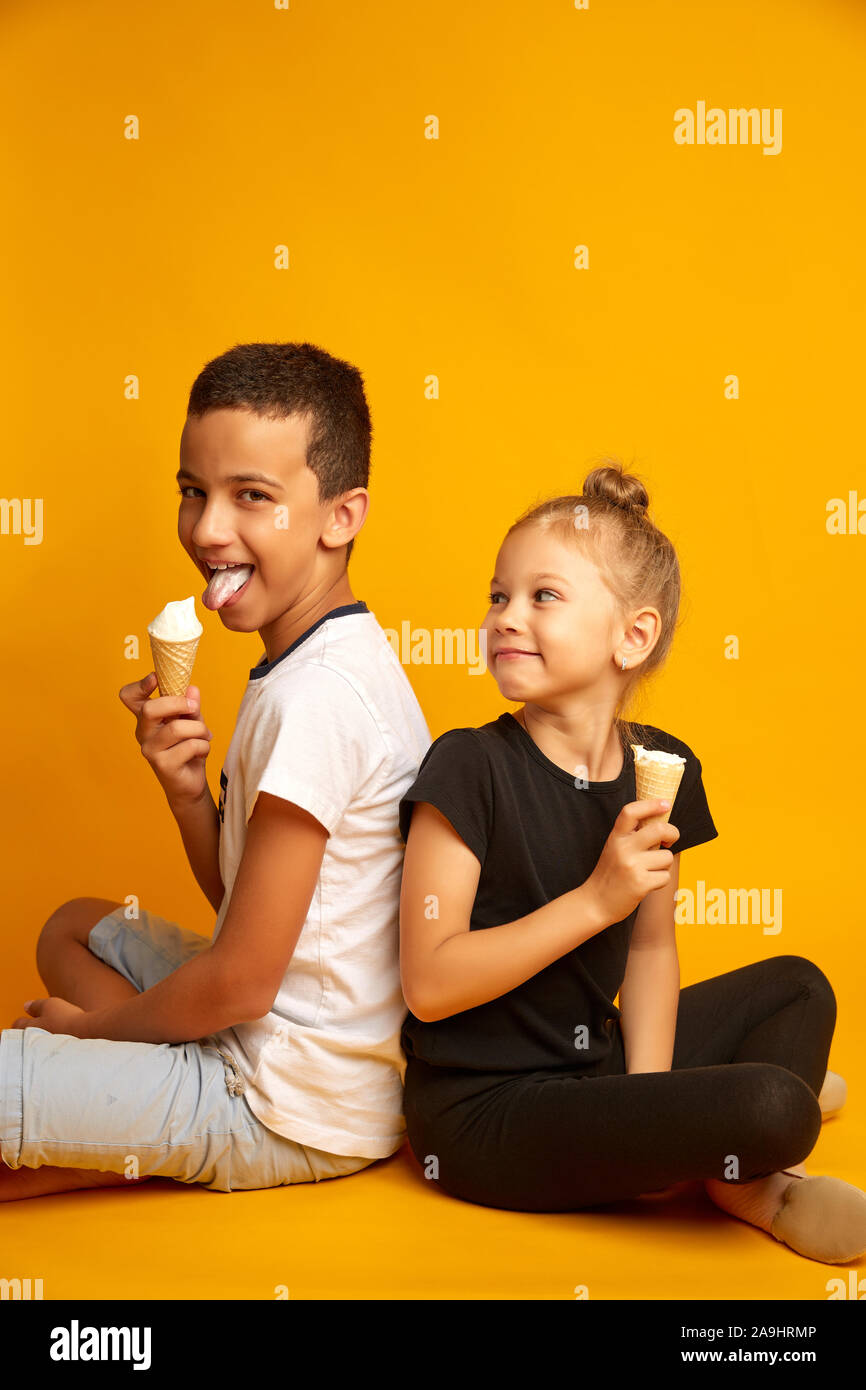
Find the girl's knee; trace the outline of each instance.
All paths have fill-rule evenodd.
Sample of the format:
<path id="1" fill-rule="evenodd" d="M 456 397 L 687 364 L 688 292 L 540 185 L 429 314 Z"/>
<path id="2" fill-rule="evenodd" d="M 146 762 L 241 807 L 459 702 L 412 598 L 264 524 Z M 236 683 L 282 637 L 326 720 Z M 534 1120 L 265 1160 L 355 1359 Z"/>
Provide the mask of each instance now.
<path id="1" fill-rule="evenodd" d="M 832 1002 L 834 1010 L 836 1006 L 836 996 L 830 981 L 824 972 L 811 959 L 798 955 L 790 954 L 772 958 L 776 964 L 783 965 L 800 979 L 804 987 L 811 994 L 822 995 Z"/>
<path id="2" fill-rule="evenodd" d="M 821 1129 L 821 1111 L 813 1092 L 799 1076 L 783 1067 L 767 1063 L 736 1063 L 737 1074 L 736 1095 L 731 1098 L 731 1111 L 714 1130 L 714 1143 L 720 1145 L 719 1170 L 709 1175 L 727 1181 L 735 1176 L 724 1167 L 735 1157 L 739 1168 L 736 1180 L 746 1182 L 768 1175 L 804 1158 L 812 1151 Z"/>
<path id="3" fill-rule="evenodd" d="M 764 1134 L 778 1141 L 786 1151 L 793 1147 L 805 1154 L 811 1151 L 821 1130 L 822 1114 L 816 1097 L 811 1089 L 801 1077 L 783 1067 L 766 1064 L 762 1102 L 762 1129 Z"/>

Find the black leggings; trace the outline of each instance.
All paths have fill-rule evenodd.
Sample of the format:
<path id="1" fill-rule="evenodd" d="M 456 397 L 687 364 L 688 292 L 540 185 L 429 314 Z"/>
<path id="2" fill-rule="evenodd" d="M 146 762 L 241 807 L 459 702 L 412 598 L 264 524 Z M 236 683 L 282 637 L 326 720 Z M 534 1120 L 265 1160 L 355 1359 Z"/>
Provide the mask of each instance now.
<path id="1" fill-rule="evenodd" d="M 404 1102 L 409 1143 L 417 1160 L 445 1192 L 472 1203 L 521 1211 L 567 1211 L 638 1196 L 680 1181 L 714 1179 L 747 1182 L 799 1163 L 813 1150 L 822 1123 L 817 1096 L 823 1084 L 836 1017 L 836 998 L 826 975 L 807 958 L 787 954 L 759 961 L 681 989 L 671 1071 L 626 1074 L 622 1032 L 617 1020 L 611 1052 L 599 1068 L 502 1073 L 438 1067 L 411 1057 L 407 1059 Z"/>

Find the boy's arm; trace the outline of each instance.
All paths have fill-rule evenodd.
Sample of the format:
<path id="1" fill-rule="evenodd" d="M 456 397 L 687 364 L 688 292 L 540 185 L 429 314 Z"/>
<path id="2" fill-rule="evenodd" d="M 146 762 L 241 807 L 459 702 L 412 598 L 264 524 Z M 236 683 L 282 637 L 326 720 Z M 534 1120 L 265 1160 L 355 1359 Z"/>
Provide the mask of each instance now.
<path id="1" fill-rule="evenodd" d="M 219 845 L 220 831 L 219 812 L 208 786 L 200 801 L 179 809 L 171 808 L 181 832 L 185 851 L 196 880 L 215 911 L 219 912 L 224 894 L 219 864 Z"/>
<path id="2" fill-rule="evenodd" d="M 678 885 L 680 855 L 675 854 L 669 884 L 648 894 L 639 905 L 620 993 L 621 1026 L 624 1040 L 627 1074 L 671 1070 L 680 986 L 680 975 L 675 932 L 675 901 Z"/>
<path id="3" fill-rule="evenodd" d="M 120 1040 L 174 1043 L 197 1039 L 238 1023 L 260 1018 L 270 1011 L 302 930 L 320 872 L 328 833 L 321 823 L 298 805 L 261 791 L 248 824 L 246 841 L 225 920 L 215 942 L 148 990 L 118 1005 L 84 1013 L 74 1022 L 77 1036 Z"/>

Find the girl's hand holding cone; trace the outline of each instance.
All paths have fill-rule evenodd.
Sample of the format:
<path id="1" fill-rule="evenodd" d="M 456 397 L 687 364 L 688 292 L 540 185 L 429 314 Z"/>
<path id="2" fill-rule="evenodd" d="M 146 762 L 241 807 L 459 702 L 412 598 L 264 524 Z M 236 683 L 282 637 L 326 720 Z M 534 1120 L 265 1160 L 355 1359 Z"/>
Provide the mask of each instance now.
<path id="1" fill-rule="evenodd" d="M 658 798 L 634 801 L 624 806 L 617 817 L 595 869 L 586 882 L 607 925 L 624 920 L 650 891 L 669 883 L 673 856 L 669 849 L 660 847 L 659 841 L 666 845 L 675 843 L 681 832 L 666 820 L 671 808 Z"/>
<path id="2" fill-rule="evenodd" d="M 635 780 L 637 797 L 641 799 L 664 798 L 668 803 L 668 809 L 663 818 L 666 822 L 669 818 L 685 767 L 685 759 L 675 755 L 663 756 L 648 754 L 642 745 L 631 744 L 635 758 Z"/>

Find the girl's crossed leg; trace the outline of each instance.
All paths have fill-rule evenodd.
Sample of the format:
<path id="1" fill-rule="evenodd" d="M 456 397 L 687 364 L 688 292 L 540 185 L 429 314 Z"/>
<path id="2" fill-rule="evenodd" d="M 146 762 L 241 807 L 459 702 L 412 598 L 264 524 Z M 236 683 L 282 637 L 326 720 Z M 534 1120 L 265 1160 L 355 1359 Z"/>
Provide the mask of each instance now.
<path id="1" fill-rule="evenodd" d="M 629 1198 L 693 1179 L 746 1185 L 801 1163 L 813 1148 L 822 1124 L 817 1094 L 824 1079 L 837 1010 L 832 988 L 820 969 L 802 957 L 781 955 L 681 989 L 671 1071 L 626 1074 L 622 1033 L 618 1027 L 605 1073 L 549 1071 L 509 1075 L 475 1074 L 428 1066 L 410 1058 L 406 1076 L 406 1115 L 410 1144 L 420 1163 L 435 1155 L 439 1183 L 453 1195 L 485 1205 L 525 1211 L 569 1211 Z"/>

